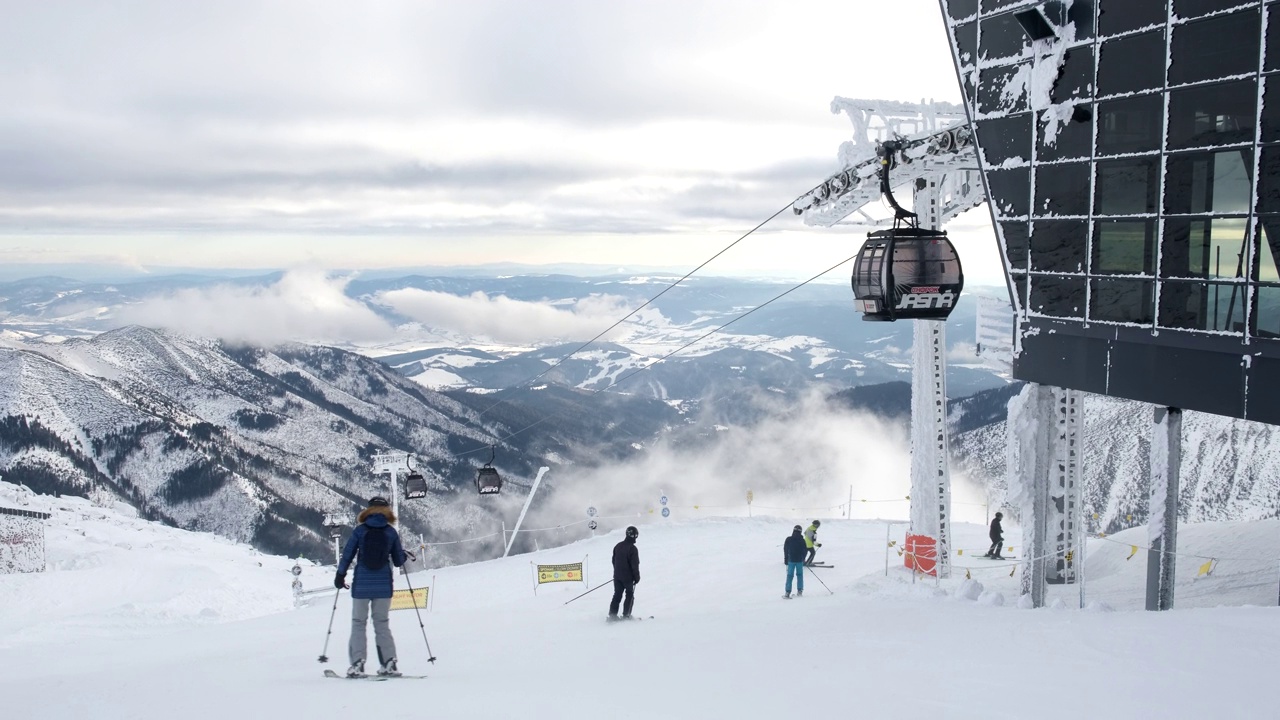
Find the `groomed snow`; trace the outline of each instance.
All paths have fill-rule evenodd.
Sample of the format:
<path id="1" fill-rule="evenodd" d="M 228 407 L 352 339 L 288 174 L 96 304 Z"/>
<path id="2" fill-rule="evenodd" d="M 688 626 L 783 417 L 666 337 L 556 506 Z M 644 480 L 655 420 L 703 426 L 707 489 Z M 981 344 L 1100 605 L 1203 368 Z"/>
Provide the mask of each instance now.
<path id="1" fill-rule="evenodd" d="M 894 718 L 1265 717 L 1274 713 L 1269 688 L 1280 641 L 1280 610 L 1274 607 L 1222 607 L 1151 613 L 1135 610 L 1019 609 L 1009 566 L 970 557 L 986 547 L 984 527 L 958 523 L 954 535 L 966 551 L 954 564 L 974 567 L 973 580 L 913 581 L 894 551 L 885 577 L 885 524 L 876 521 L 827 519 L 821 528 L 819 557 L 837 565 L 819 572 L 830 593 L 809 574 L 804 598 L 783 601 L 781 542 L 800 518 L 728 518 L 640 525 L 641 580 L 635 614 L 656 619 L 638 623 L 606 624 L 607 586 L 567 606 L 583 584 L 544 585 L 534 594 L 530 563 L 588 562 L 589 588 L 609 579 L 609 555 L 621 531 L 539 553 L 417 573 L 413 585 L 433 587 L 434 608 L 422 615 L 437 663 L 432 667 L 413 611 L 392 613 L 402 670 L 431 677 L 382 683 L 325 680 L 321 669 L 345 669 L 348 600 L 341 596 L 326 666 L 318 663 L 332 606 L 333 591 L 318 594 L 310 607 L 291 610 L 289 559 L 265 557 L 212 536 L 171 530 L 66 498 L 48 525 L 49 573 L 0 577 L 0 689 L 7 717 L 84 718 L 526 718 Z M 1140 599 L 1146 558 L 1121 559 L 1130 551 L 1120 536 L 1090 545 L 1099 578 L 1087 587 L 1119 608 L 1127 601 L 1115 589 L 1130 586 Z M 1197 541 L 1229 548 L 1238 555 L 1277 557 L 1280 521 L 1180 530 L 1186 552 Z M 1226 601 L 1275 605 L 1277 573 L 1259 566 L 1252 582 L 1224 587 Z M 308 588 L 324 588 L 331 570 L 307 566 L 302 577 Z M 1075 607 L 1077 589 L 1054 587 L 1054 605 Z"/>

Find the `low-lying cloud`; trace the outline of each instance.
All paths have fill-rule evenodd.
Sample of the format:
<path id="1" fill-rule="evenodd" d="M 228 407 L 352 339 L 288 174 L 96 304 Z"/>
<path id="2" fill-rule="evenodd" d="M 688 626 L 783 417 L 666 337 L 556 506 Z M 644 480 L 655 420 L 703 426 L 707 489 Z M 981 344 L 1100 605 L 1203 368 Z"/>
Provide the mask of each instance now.
<path id="1" fill-rule="evenodd" d="M 465 296 L 410 288 L 379 293 L 376 300 L 399 313 L 434 329 L 460 333 L 470 337 L 484 336 L 495 342 L 522 344 L 552 343 L 557 341 L 588 340 L 630 312 L 624 299 L 616 296 L 594 295 L 561 304 L 515 300 L 501 295 L 491 296 L 479 291 Z"/>
<path id="2" fill-rule="evenodd" d="M 272 285 L 251 285 L 221 284 L 208 287 L 184 289 L 151 298 L 140 303 L 122 308 L 117 317 L 120 325 L 134 324 L 161 328 L 199 337 L 214 337 L 229 341 L 269 347 L 288 342 L 354 342 L 383 340 L 392 337 L 395 331 L 389 323 L 364 304 L 347 296 L 343 290 L 351 278 L 329 276 L 319 271 L 291 271 Z"/>

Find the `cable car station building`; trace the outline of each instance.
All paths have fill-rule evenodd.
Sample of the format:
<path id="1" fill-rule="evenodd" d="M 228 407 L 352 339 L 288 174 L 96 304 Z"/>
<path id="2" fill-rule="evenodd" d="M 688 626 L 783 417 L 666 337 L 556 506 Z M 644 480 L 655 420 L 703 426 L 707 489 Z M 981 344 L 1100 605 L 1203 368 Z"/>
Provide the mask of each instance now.
<path id="1" fill-rule="evenodd" d="M 1036 494 L 1027 555 L 1058 557 L 1024 574 L 1024 588 L 1043 598 L 1043 582 L 1072 582 L 1071 550 L 1082 544 L 1077 436 L 1080 390 L 1155 404 L 1152 444 L 1147 608 L 1172 608 L 1182 409 L 1189 409 L 1280 425 L 1280 97 L 1280 5 L 1253 0 L 940 0 L 1015 311 L 1014 378 L 1035 383 L 1009 415 L 1014 458 L 1045 492 Z"/>
<path id="2" fill-rule="evenodd" d="M 1086 391 L 1153 404 L 1147 608 L 1172 608 L 1182 409 L 1280 425 L 1280 54 L 1280 3 L 1257 0 L 938 0 L 964 106 L 961 120 L 939 123 L 938 105 L 916 107 L 922 123 L 914 135 L 891 127 L 887 133 L 906 148 L 894 156 L 892 185 L 914 179 L 916 211 L 925 227 L 935 228 L 975 203 L 956 181 L 971 167 L 990 210 L 1015 317 L 1012 377 L 1031 384 L 1010 406 L 1010 479 L 1031 489 L 1024 511 L 1023 588 L 1039 606 L 1048 583 L 1073 583 L 1083 550 L 1080 450 L 1082 399 Z M 946 385 L 921 380 L 938 374 L 937 354 L 923 355 L 921 327 L 942 322 L 916 320 L 915 376 L 913 398 L 912 525 L 939 539 L 939 566 L 945 568 L 948 498 L 944 440 L 925 454 L 940 468 L 934 479 L 916 469 L 928 427 L 940 429 L 937 407 Z M 870 197 L 869 172 L 842 146 L 845 169 L 796 202 L 795 209 L 810 225 L 845 223 Z M 857 136 L 868 123 L 838 97 L 832 111 L 849 111 Z"/>

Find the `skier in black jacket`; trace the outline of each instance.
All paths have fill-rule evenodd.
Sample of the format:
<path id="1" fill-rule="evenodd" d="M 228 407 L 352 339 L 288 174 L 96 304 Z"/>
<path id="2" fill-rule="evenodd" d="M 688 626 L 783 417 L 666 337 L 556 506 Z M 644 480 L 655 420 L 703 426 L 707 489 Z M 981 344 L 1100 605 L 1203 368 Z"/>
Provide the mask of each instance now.
<path id="1" fill-rule="evenodd" d="M 1003 543 L 1003 534 L 1001 522 L 1003 516 L 1001 512 L 997 512 L 991 522 L 989 534 L 992 544 L 985 556 L 994 559 L 1004 559 L 1001 555 Z"/>
<path id="2" fill-rule="evenodd" d="M 784 561 L 787 567 L 787 575 L 784 598 L 791 598 L 793 575 L 796 579 L 797 583 L 798 596 L 803 596 L 804 572 L 805 560 L 807 549 L 801 526 L 796 524 L 791 535 L 784 542 Z"/>
<path id="3" fill-rule="evenodd" d="M 639 530 L 634 526 L 629 526 L 626 530 L 626 537 L 614 547 L 612 560 L 614 571 L 614 591 L 609 610 L 609 621 L 618 620 L 619 605 L 625 593 L 625 601 L 622 605 L 623 619 L 630 619 L 634 602 L 634 587 L 640 580 L 638 549 L 635 545 Z"/>

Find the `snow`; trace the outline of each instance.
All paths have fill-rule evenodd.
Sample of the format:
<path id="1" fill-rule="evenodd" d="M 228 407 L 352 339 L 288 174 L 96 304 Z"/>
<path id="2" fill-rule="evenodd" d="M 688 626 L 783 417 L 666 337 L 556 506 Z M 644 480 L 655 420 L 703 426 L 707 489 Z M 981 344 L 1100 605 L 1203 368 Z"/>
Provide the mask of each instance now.
<path id="1" fill-rule="evenodd" d="M 621 530 L 539 553 L 416 573 L 413 587 L 430 587 L 434 607 L 421 615 L 437 664 L 429 665 L 422 631 L 412 611 L 393 612 L 392 623 L 404 672 L 430 674 L 427 680 L 372 684 L 325 680 L 322 668 L 344 669 L 349 599 L 340 596 L 326 665 L 317 664 L 333 604 L 329 570 L 302 563 L 305 587 L 321 590 L 309 606 L 293 610 L 288 558 L 265 556 L 212 535 L 185 532 L 117 514 L 81 499 L 33 497 L 0 483 L 0 503 L 55 512 L 47 524 L 48 573 L 0 577 L 0 691 L 8 717 L 119 718 L 346 717 L 375 710 L 380 718 L 568 718 L 608 714 L 628 718 L 775 718 L 797 713 L 837 718 L 853 707 L 864 717 L 1016 718 L 1084 717 L 1105 706 L 1110 717 L 1270 716 L 1267 688 L 1280 631 L 1280 611 L 1273 607 L 1217 607 L 1156 613 L 1139 612 L 1145 562 L 1122 559 L 1144 531 L 1091 541 L 1088 611 L 1077 610 L 1077 587 L 1051 587 L 1053 610 L 1024 610 L 1008 565 L 969 556 L 986 547 L 984 526 L 956 524 L 956 576 L 942 581 L 911 577 L 885 542 L 885 524 L 876 521 L 824 519 L 820 555 L 836 567 L 807 573 L 804 598 L 782 603 L 781 542 L 800 517 L 717 518 L 640 525 L 641 580 L 635 614 L 656 620 L 606 625 L 607 587 L 566 605 L 566 601 L 608 579 L 610 551 Z M 1182 530 L 1180 550 L 1256 557 L 1253 571 L 1221 569 L 1208 578 L 1180 578 L 1189 603 L 1276 604 L 1280 521 L 1205 524 Z M 576 562 L 586 556 L 588 584 L 544 585 L 534 594 L 530 563 Z M 819 690 L 796 694 L 796 682 Z"/>

